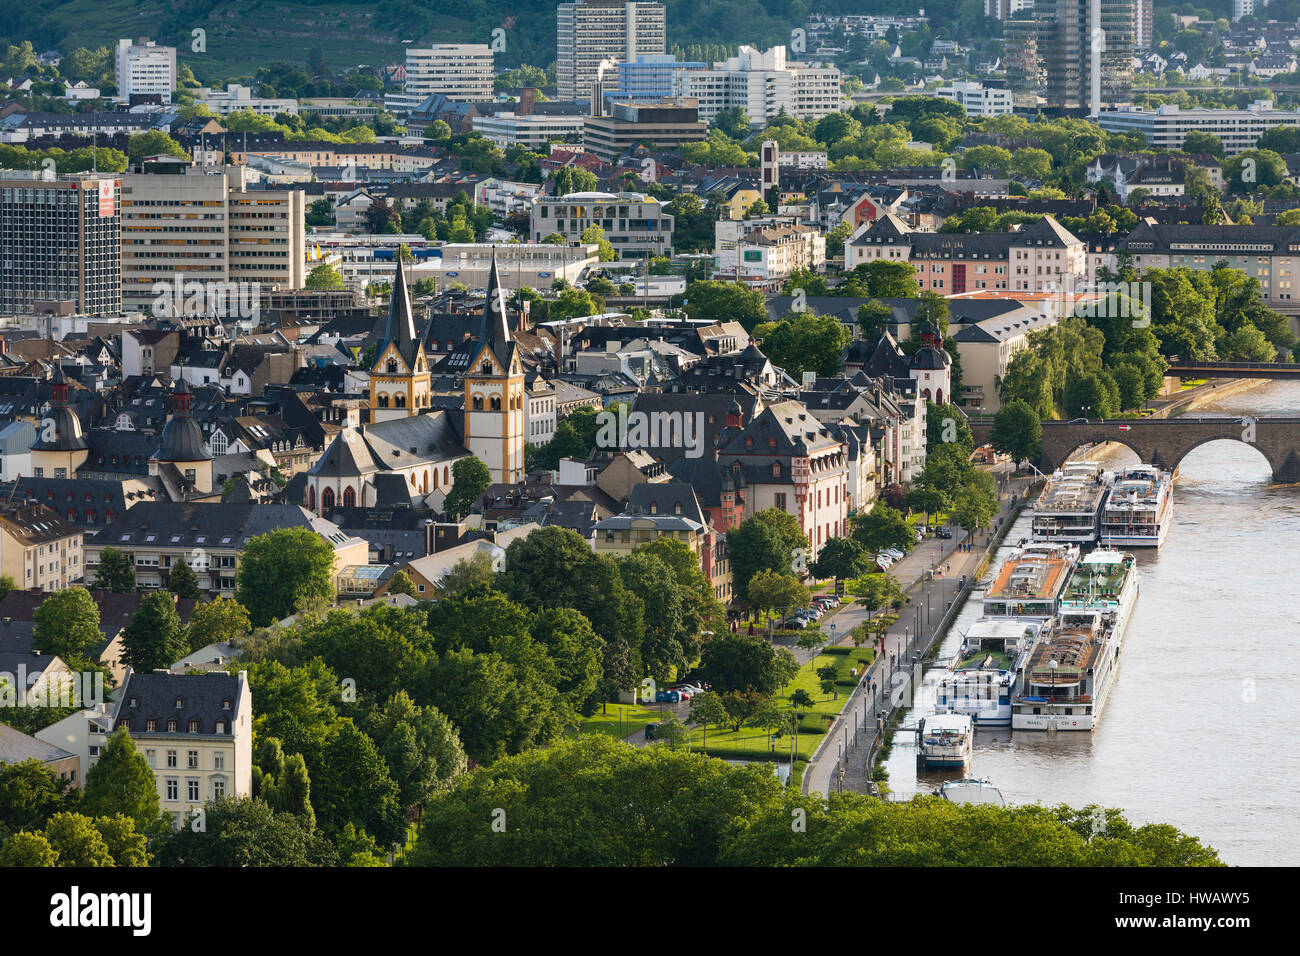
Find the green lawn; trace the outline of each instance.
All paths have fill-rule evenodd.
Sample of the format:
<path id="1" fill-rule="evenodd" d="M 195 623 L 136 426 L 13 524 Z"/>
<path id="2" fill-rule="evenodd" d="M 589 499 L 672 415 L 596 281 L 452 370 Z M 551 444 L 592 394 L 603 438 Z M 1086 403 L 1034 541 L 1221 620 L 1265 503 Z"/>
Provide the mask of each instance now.
<path id="1" fill-rule="evenodd" d="M 579 734 L 601 733 L 622 739 L 638 731 L 649 723 L 657 721 L 660 717 L 660 712 L 656 709 L 638 704 L 634 705 L 609 703 L 604 706 L 605 713 L 598 713 L 583 721 L 578 731 Z"/>
<path id="2" fill-rule="evenodd" d="M 805 714 L 800 726 L 797 744 L 797 759 L 807 761 L 825 734 L 831 718 L 838 714 L 856 682 L 849 672 L 853 667 L 862 668 L 874 659 L 875 649 L 864 646 L 830 649 L 803 666 L 793 680 L 782 689 L 779 696 L 786 699 L 797 689 L 806 690 L 816 703 L 813 710 Z M 726 728 L 710 725 L 706 730 L 693 727 L 690 738 L 692 750 L 701 750 L 713 756 L 737 759 L 764 759 L 771 755 L 773 747 L 770 735 L 763 729 L 744 727 L 738 733 Z M 838 696 L 822 693 L 815 670 L 829 663 L 835 664 L 839 671 Z M 788 735 L 775 741 L 775 752 L 779 759 L 788 759 L 792 740 Z"/>

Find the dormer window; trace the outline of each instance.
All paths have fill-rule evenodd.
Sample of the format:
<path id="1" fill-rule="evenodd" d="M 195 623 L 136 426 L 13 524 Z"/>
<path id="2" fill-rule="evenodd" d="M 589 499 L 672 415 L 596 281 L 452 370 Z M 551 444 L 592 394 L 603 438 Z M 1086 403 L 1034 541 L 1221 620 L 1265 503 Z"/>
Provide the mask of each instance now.
<path id="1" fill-rule="evenodd" d="M 178 709 L 182 708 L 184 703 L 184 699 L 178 696 L 175 700 L 175 707 Z"/>
<path id="2" fill-rule="evenodd" d="M 178 728 L 178 721 L 174 718 L 172 718 L 167 720 L 167 732 L 176 732 Z"/>
<path id="3" fill-rule="evenodd" d="M 155 732 L 157 729 L 157 719 L 147 719 L 146 722 L 146 726 L 145 728 L 147 732 Z"/>
<path id="4" fill-rule="evenodd" d="M 231 710 L 232 704 L 232 700 L 228 698 L 223 700 L 222 704 L 222 708 L 225 712 Z"/>
<path id="5" fill-rule="evenodd" d="M 777 462 L 772 463 L 771 471 L 772 477 L 780 478 L 782 474 L 781 464 Z"/>
<path id="6" fill-rule="evenodd" d="M 199 721 L 196 719 L 191 719 L 188 723 L 188 733 L 197 733 L 199 730 Z"/>

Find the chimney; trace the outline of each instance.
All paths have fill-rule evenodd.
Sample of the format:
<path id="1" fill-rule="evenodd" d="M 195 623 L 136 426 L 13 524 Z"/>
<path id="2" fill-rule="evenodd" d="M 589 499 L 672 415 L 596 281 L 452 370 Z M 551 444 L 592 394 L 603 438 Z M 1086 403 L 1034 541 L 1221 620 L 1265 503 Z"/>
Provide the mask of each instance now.
<path id="1" fill-rule="evenodd" d="M 536 96 L 536 88 L 532 87 L 523 87 L 520 92 L 519 99 L 515 109 L 516 116 L 528 116 L 533 115 L 535 106 Z"/>

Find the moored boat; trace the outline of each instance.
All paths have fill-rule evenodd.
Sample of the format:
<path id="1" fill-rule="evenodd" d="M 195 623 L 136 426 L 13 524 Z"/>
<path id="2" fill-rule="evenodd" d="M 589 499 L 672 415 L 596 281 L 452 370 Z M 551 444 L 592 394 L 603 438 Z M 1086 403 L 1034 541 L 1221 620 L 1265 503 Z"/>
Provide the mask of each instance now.
<path id="1" fill-rule="evenodd" d="M 970 716 L 962 714 L 947 713 L 927 715 L 918 724 L 919 761 L 926 768 L 952 769 L 965 767 L 971 756 L 973 740 L 973 722 Z"/>
<path id="2" fill-rule="evenodd" d="M 1117 471 L 1101 516 L 1100 542 L 1103 546 L 1118 547 L 1158 547 L 1163 544 L 1172 523 L 1173 507 L 1173 482 L 1171 474 L 1153 466 L 1139 465 Z"/>

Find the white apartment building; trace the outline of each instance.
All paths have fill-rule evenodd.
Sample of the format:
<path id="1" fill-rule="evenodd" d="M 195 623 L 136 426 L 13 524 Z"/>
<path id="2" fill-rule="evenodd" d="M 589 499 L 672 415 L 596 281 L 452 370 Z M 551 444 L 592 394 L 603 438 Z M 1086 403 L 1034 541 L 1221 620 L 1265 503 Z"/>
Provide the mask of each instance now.
<path id="1" fill-rule="evenodd" d="M 665 211 L 665 204 L 647 194 L 626 192 L 616 194 L 597 192 L 582 192 L 560 197 L 537 198 L 532 207 L 530 233 L 533 242 L 541 242 L 547 235 L 559 234 L 572 243 L 580 241 L 583 232 L 592 225 L 600 225 L 620 259 L 639 259 L 647 256 L 671 255 L 674 217 Z"/>
<path id="2" fill-rule="evenodd" d="M 1187 134 L 1194 131 L 1211 133 L 1218 138 L 1229 156 L 1254 148 L 1260 136 L 1267 131 L 1281 127 L 1300 126 L 1300 111 L 1274 109 L 1271 101 L 1259 100 L 1244 109 L 1181 108 L 1176 105 L 1164 105 L 1152 110 L 1128 106 L 1100 113 L 1097 122 L 1102 129 L 1111 132 L 1141 135 L 1152 150 L 1181 150 Z"/>
<path id="3" fill-rule="evenodd" d="M 782 111 L 801 120 L 816 120 L 843 107 L 842 76 L 836 67 L 787 61 L 785 46 L 776 46 L 765 52 L 741 45 L 737 56 L 716 64 L 709 70 L 682 70 L 675 81 L 677 95 L 693 97 L 698 101 L 699 119 L 709 124 L 723 109 L 743 109 L 755 126 L 765 126 Z"/>
<path id="4" fill-rule="evenodd" d="M 177 72 L 175 48 L 162 46 L 148 40 L 119 39 L 115 49 L 115 60 L 117 95 L 119 99 L 126 100 L 137 94 L 159 94 L 164 103 L 170 103 L 176 87 Z"/>
<path id="5" fill-rule="evenodd" d="M 576 0 L 557 6 L 557 79 L 558 99 L 565 101 L 585 100 L 590 97 L 592 85 L 604 61 L 627 62 L 640 55 L 664 54 L 666 50 L 666 23 L 664 6 L 656 2 L 627 2 L 623 0 Z"/>
<path id="6" fill-rule="evenodd" d="M 473 129 L 503 148 L 515 145 L 521 145 L 538 152 L 548 153 L 552 140 L 575 142 L 581 138 L 585 117 L 581 115 L 552 115 L 532 114 L 522 115 L 511 112 L 504 112 L 486 116 L 477 116 L 472 119 Z"/>
<path id="7" fill-rule="evenodd" d="M 741 236 L 736 245 L 739 280 L 752 287 L 778 291 L 785 279 L 798 270 L 821 271 L 825 264 L 825 237 L 817 227 L 793 223 L 754 226 Z"/>
<path id="8" fill-rule="evenodd" d="M 936 91 L 936 97 L 961 104 L 969 116 L 978 118 L 1012 114 L 1014 103 L 1012 91 L 1006 89 L 986 87 L 980 82 L 958 81 Z"/>
<path id="9" fill-rule="evenodd" d="M 248 190 L 245 166 L 202 167 L 170 162 L 154 164 L 144 163 L 144 171 L 122 175 L 122 230 L 121 247 L 123 300 L 132 308 L 149 311 L 159 299 L 155 287 L 162 282 L 174 288 L 178 282 L 245 283 L 268 289 L 298 289 L 305 284 L 305 234 L 304 193 L 299 190 Z"/>
<path id="10" fill-rule="evenodd" d="M 226 797 L 247 797 L 252 795 L 252 697 L 245 671 L 234 675 L 220 670 L 201 674 L 179 674 L 159 671 L 130 675 L 113 709 L 113 731 L 125 728 L 154 771 L 162 808 L 178 827 L 208 802 Z"/>
<path id="11" fill-rule="evenodd" d="M 247 110 L 260 115 L 273 117 L 278 114 L 298 115 L 299 109 L 298 100 L 291 98 L 267 98 L 254 96 L 251 88 L 238 84 L 227 84 L 225 91 L 202 88 L 195 92 L 195 99 L 219 116 L 226 116 L 233 112 Z"/>
<path id="12" fill-rule="evenodd" d="M 422 98 L 434 94 L 442 94 L 457 102 L 479 102 L 491 100 L 493 96 L 494 56 L 488 44 L 436 44 L 428 47 L 407 49 L 405 65 L 406 74 L 405 92 L 408 97 Z"/>

